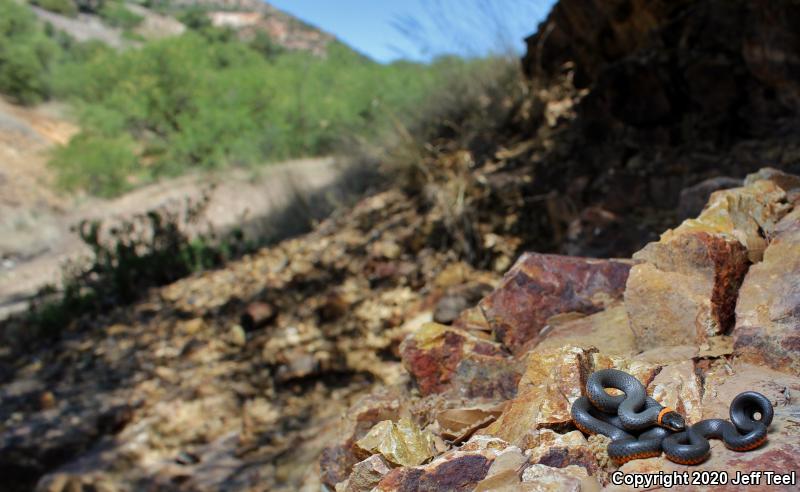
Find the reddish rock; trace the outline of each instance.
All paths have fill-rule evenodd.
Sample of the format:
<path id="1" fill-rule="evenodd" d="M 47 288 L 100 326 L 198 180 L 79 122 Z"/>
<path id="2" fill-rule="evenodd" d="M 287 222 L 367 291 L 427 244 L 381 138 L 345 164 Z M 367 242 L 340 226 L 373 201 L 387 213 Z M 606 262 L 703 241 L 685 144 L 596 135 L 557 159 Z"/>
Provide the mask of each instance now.
<path id="1" fill-rule="evenodd" d="M 427 323 L 404 340 L 400 349 L 403 364 L 415 380 L 422 394 L 426 395 L 448 391 L 463 397 L 474 398 L 478 397 L 507 399 L 513 396 L 519 376 L 516 367 L 516 362 L 497 344 L 477 337 L 464 330 L 435 323 Z"/>
<path id="2" fill-rule="evenodd" d="M 381 480 L 376 489 L 382 492 L 399 491 L 472 491 L 478 483 L 486 477 L 493 462 L 509 445 L 502 440 L 483 436 L 476 436 L 460 448 L 444 454 L 425 466 L 409 468 L 399 468 L 394 470 Z"/>
<path id="3" fill-rule="evenodd" d="M 680 345 L 687 342 L 702 343 L 710 337 L 724 332 L 732 327 L 736 294 L 748 265 L 746 250 L 737 240 L 703 232 L 693 232 L 681 234 L 674 234 L 648 246 L 633 257 L 647 261 L 632 269 L 625 295 L 625 304 L 639 349 L 644 350 L 662 346 Z"/>
<path id="4" fill-rule="evenodd" d="M 550 317 L 560 313 L 571 312 L 592 313 L 602 310 L 613 301 L 621 298 L 632 262 L 625 260 L 605 260 L 533 253 L 524 253 L 505 276 L 497 289 L 481 301 L 480 306 L 499 341 L 516 353 L 527 343 L 535 344 L 541 337 L 541 332 Z"/>
<path id="5" fill-rule="evenodd" d="M 784 218 L 777 226 L 774 238 L 766 250 L 763 261 L 751 267 L 742 286 L 736 308 L 736 326 L 733 332 L 735 354 L 739 359 L 800 375 L 800 285 L 797 280 L 800 276 L 800 210 L 796 210 Z"/>
<path id="6" fill-rule="evenodd" d="M 658 242 L 650 243 L 633 257 L 643 262 L 632 268 L 625 294 L 625 306 L 640 349 L 645 350 L 661 346 L 685 344 L 687 339 L 701 345 L 710 337 L 729 332 L 734 325 L 734 312 L 738 291 L 750 262 L 760 261 L 767 243 L 767 238 L 771 237 L 779 220 L 788 210 L 785 191 L 772 181 L 757 179 L 746 186 L 715 192 L 699 218 L 686 220 L 678 227 L 663 234 Z"/>
<path id="7" fill-rule="evenodd" d="M 354 454 L 346 446 L 330 446 L 323 450 L 320 457 L 320 467 L 321 481 L 331 488 L 335 488 L 336 484 L 347 480 L 350 475 L 352 468 L 358 461 Z"/>
<path id="8" fill-rule="evenodd" d="M 340 488 L 345 492 L 369 492 L 379 483 L 381 479 L 391 471 L 390 464 L 379 455 L 374 455 L 353 466 L 353 470 L 344 487 L 337 487 L 337 492 Z"/>

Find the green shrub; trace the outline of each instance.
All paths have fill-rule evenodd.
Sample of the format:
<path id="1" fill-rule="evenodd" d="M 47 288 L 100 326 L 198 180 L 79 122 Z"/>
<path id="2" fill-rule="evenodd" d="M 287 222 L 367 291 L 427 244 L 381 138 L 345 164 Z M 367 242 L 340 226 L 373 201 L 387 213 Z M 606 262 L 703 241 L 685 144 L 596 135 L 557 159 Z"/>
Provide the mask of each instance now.
<path id="1" fill-rule="evenodd" d="M 211 19 L 209 17 L 207 13 L 207 9 L 195 5 L 186 9 L 178 15 L 178 20 L 192 30 L 201 31 L 212 27 Z"/>
<path id="2" fill-rule="evenodd" d="M 120 1 L 110 1 L 105 3 L 99 8 L 98 15 L 110 25 L 116 27 L 126 30 L 133 29 L 143 21 L 143 17 L 131 11 Z"/>
<path id="3" fill-rule="evenodd" d="M 34 16 L 27 7 L 18 4 L 12 0 L 0 0 L 0 92 L 8 95 L 15 100 L 24 104 L 31 104 L 46 98 L 49 93 L 49 71 L 51 64 L 58 54 L 58 46 L 46 37 L 37 24 Z"/>
<path id="4" fill-rule="evenodd" d="M 66 145 L 56 150 L 50 163 L 58 170 L 58 183 L 66 189 L 82 189 L 89 193 L 100 196 L 114 196 L 130 188 L 129 178 L 137 171 L 137 161 L 133 151 L 134 147 L 132 139 L 126 135 L 111 137 L 96 136 L 83 133 L 74 138 Z"/>
<path id="5" fill-rule="evenodd" d="M 31 3 L 45 10 L 62 15 L 70 17 L 75 17 L 78 13 L 78 6 L 71 0 L 31 0 Z"/>
<path id="6" fill-rule="evenodd" d="M 189 169 L 207 169 L 249 165 L 307 155 L 318 155 L 333 152 L 357 135 L 359 139 L 374 139 L 393 129 L 394 121 L 408 119 L 431 90 L 443 82 L 456 65 L 465 69 L 475 63 L 454 59 L 428 65 L 411 63 L 377 64 L 337 42 L 331 43 L 326 57 L 279 49 L 263 34 L 248 42 L 239 41 L 231 31 L 208 27 L 176 37 L 147 42 L 140 48 L 123 51 L 71 49 L 53 74 L 52 85 L 55 95 L 75 101 L 83 130 L 68 163 L 63 158 L 53 161 L 57 169 L 65 165 L 63 185 L 83 188 L 107 196 L 125 190 L 132 176 L 137 183 L 161 176 L 178 175 Z M 116 163 L 124 160 L 124 167 L 116 167 L 101 179 L 80 178 L 103 170 L 100 162 Z M 98 162 L 77 159 L 82 147 Z M 102 141 L 105 156 L 114 148 L 113 158 L 97 158 Z M 122 147 L 132 152 L 129 159 L 122 159 Z"/>

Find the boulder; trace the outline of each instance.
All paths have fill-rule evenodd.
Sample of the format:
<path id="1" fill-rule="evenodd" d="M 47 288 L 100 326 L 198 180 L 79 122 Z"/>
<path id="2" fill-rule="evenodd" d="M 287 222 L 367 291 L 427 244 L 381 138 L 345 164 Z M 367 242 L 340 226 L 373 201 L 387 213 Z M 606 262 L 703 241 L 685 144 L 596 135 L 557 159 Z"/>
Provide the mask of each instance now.
<path id="1" fill-rule="evenodd" d="M 680 226 L 663 234 L 658 242 L 651 243 L 633 256 L 642 262 L 632 269 L 625 292 L 625 304 L 638 347 L 643 350 L 661 346 L 684 344 L 687 338 L 698 344 L 704 343 L 710 337 L 728 332 L 733 326 L 737 293 L 750 262 L 759 261 L 778 220 L 788 211 L 785 191 L 772 181 L 757 180 L 747 186 L 715 192 L 706 208 L 698 218 L 684 221 Z"/>
<path id="2" fill-rule="evenodd" d="M 499 287 L 480 302 L 480 306 L 495 334 L 496 338 L 515 353 L 519 353 L 524 346 L 536 343 L 541 338 L 548 319 L 555 315 L 568 312 L 595 313 L 621 298 L 632 262 L 625 260 L 605 260 L 533 253 L 524 253 L 505 275 Z"/>
<path id="3" fill-rule="evenodd" d="M 751 267 L 742 285 L 736 307 L 736 325 L 733 331 L 735 353 L 740 360 L 767 366 L 794 374 L 800 374 L 800 281 L 800 209 L 788 214 L 777 226 L 774 238 L 766 249 L 763 261 Z"/>

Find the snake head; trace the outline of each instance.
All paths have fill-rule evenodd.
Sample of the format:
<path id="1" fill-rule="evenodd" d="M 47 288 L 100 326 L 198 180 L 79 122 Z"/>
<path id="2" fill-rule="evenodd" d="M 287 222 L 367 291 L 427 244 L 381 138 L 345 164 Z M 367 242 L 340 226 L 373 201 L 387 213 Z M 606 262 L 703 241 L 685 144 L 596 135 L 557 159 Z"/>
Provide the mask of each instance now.
<path id="1" fill-rule="evenodd" d="M 686 425 L 684 417 L 678 413 L 674 411 L 668 411 L 663 414 L 659 419 L 659 424 L 660 426 L 676 432 L 684 431 L 686 429 Z"/>

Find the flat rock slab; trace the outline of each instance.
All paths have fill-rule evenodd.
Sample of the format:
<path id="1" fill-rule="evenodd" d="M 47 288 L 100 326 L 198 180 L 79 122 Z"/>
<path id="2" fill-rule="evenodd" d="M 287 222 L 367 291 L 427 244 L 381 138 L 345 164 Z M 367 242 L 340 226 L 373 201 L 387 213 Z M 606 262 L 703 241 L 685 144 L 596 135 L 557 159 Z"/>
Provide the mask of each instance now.
<path id="1" fill-rule="evenodd" d="M 538 351 L 549 350 L 566 346 L 575 346 L 587 349 L 594 346 L 602 353 L 610 355 L 629 355 L 636 352 L 635 337 L 629 326 L 629 322 L 624 305 L 618 303 L 603 311 L 563 322 L 555 323 L 552 317 L 549 323 L 552 328 L 536 346 L 534 350 Z"/>
<path id="2" fill-rule="evenodd" d="M 600 311 L 615 301 L 622 298 L 629 271 L 634 262 L 627 260 L 607 260 L 533 253 L 524 253 L 504 277 L 499 287 L 479 304 L 495 334 L 496 338 L 516 354 L 524 347 L 529 347 L 540 339 L 549 318 L 560 313 L 575 312 L 590 314 Z"/>

